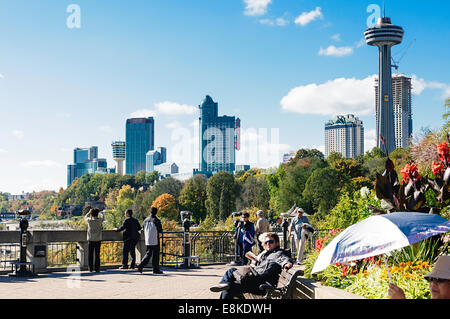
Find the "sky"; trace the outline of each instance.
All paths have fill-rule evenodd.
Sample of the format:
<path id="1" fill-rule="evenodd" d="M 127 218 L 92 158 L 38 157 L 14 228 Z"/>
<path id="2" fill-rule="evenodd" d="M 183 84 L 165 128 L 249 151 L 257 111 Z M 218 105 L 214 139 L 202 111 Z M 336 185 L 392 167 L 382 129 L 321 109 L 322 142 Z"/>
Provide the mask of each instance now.
<path id="1" fill-rule="evenodd" d="M 302 148 L 316 148 L 324 152 L 324 124 L 338 115 L 354 114 L 364 122 L 366 151 L 375 146 L 375 102 L 374 77 L 378 72 L 378 49 L 364 44 L 363 33 L 381 11 L 382 0 L 355 1 L 351 0 L 122 0 L 0 0 L 0 169 L 0 191 L 14 193 L 67 188 L 67 165 L 73 162 L 73 148 L 99 146 L 99 157 L 107 159 L 109 168 L 115 166 L 112 156 L 111 142 L 125 139 L 126 118 L 153 116 L 155 120 L 155 146 L 167 147 L 168 161 L 178 163 L 181 172 L 189 172 L 198 167 L 198 106 L 208 94 L 219 104 L 219 114 L 241 118 L 241 150 L 237 152 L 237 163 L 264 168 L 278 166 L 284 153 Z M 443 125 L 444 100 L 450 93 L 450 36 L 450 1 L 386 0 L 386 15 L 405 30 L 404 42 L 391 50 L 401 72 L 413 78 L 413 126 L 416 135 L 424 128 L 437 129 Z"/>

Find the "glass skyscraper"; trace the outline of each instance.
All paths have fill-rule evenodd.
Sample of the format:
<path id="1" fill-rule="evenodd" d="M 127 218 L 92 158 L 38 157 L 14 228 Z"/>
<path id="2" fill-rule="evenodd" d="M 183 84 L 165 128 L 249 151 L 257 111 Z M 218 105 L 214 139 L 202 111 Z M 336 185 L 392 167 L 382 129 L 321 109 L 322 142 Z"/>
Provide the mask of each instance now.
<path id="1" fill-rule="evenodd" d="M 154 120 L 152 116 L 147 118 L 137 118 L 127 119 L 126 124 L 126 174 L 135 175 L 142 170 L 146 170 L 146 155 L 148 151 L 154 150 Z"/>
<path id="2" fill-rule="evenodd" d="M 208 94 L 200 106 L 200 123 L 199 127 L 200 131 L 200 162 L 199 173 L 203 172 L 208 173 L 213 173 L 221 171 L 226 171 L 232 173 L 235 171 L 235 151 L 238 146 L 238 139 L 236 133 L 239 126 L 240 120 L 234 117 L 224 116 L 218 117 L 218 103 L 214 102 Z"/>
<path id="3" fill-rule="evenodd" d="M 98 147 L 94 146 L 90 148 L 74 148 L 74 163 L 67 166 L 67 182 L 68 186 L 72 184 L 75 178 L 79 178 L 86 174 L 105 173 L 115 173 L 115 169 L 108 169 L 106 159 L 98 159 Z"/>

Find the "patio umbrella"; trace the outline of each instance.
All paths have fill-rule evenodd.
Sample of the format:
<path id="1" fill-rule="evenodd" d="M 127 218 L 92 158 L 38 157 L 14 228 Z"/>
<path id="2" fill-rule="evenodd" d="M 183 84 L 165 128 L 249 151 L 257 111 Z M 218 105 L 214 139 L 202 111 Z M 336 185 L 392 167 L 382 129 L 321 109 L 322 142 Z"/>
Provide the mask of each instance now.
<path id="1" fill-rule="evenodd" d="M 316 273 L 325 269 L 331 264 L 338 263 L 345 263 L 387 253 L 393 250 L 399 249 L 408 246 L 436 235 L 450 231 L 450 221 L 437 215 L 412 212 L 397 212 L 391 214 L 372 216 L 349 227 L 342 232 L 327 245 L 320 253 L 315 263 L 311 273 Z"/>

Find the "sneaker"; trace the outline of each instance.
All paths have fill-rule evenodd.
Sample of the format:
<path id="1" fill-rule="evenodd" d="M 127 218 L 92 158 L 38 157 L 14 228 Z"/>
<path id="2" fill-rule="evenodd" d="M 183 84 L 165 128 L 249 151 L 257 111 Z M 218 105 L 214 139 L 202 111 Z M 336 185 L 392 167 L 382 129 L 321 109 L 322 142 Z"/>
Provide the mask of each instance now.
<path id="1" fill-rule="evenodd" d="M 138 266 L 137 269 L 141 274 L 143 271 L 143 267 Z"/>
<path id="2" fill-rule="evenodd" d="M 155 271 L 154 270 L 153 274 L 163 274 L 163 272 L 159 270 Z"/>
<path id="3" fill-rule="evenodd" d="M 210 287 L 210 291 L 215 292 L 220 292 L 226 290 L 228 290 L 230 286 L 229 284 L 225 283 L 224 284 L 220 283 L 214 286 Z"/>

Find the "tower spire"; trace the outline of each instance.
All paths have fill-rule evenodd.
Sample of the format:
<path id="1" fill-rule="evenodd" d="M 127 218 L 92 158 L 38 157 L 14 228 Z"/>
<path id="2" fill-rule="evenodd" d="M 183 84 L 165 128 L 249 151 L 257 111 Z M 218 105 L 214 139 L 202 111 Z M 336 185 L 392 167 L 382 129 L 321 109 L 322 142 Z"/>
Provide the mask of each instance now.
<path id="1" fill-rule="evenodd" d="M 383 0 L 383 18 L 385 18 L 386 17 L 385 12 L 385 0 Z"/>

